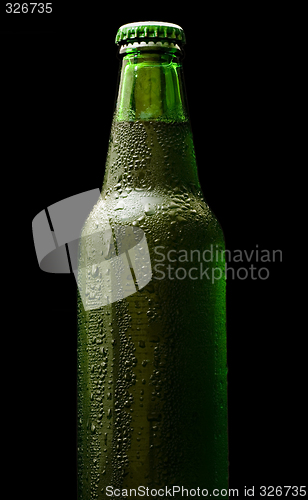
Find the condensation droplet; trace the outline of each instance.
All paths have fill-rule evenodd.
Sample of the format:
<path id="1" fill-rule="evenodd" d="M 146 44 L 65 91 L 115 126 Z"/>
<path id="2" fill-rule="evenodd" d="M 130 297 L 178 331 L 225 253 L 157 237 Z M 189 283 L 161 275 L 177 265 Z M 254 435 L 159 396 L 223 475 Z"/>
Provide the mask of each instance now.
<path id="1" fill-rule="evenodd" d="M 125 205 L 123 201 L 119 201 L 115 208 L 113 209 L 116 210 L 122 210 L 125 206 Z"/>
<path id="2" fill-rule="evenodd" d="M 155 214 L 155 210 L 153 206 L 148 203 L 147 203 L 144 208 L 144 211 L 146 215 L 151 216 L 149 215 L 153 215 Z"/>

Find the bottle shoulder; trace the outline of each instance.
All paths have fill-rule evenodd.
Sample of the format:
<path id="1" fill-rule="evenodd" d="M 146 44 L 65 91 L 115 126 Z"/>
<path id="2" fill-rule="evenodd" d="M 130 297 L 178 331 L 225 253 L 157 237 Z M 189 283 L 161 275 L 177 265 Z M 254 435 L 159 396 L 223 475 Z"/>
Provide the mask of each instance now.
<path id="1" fill-rule="evenodd" d="M 101 197 L 91 211 L 83 227 L 82 236 L 89 235 L 94 232 L 105 231 L 114 226 L 122 225 L 127 226 L 140 227 L 151 240 L 172 240 L 184 238 L 187 245 L 190 240 L 192 245 L 201 243 L 205 241 L 212 241 L 224 245 L 224 238 L 222 229 L 217 219 L 200 193 L 177 193 L 137 190 L 114 192 L 105 197 Z"/>

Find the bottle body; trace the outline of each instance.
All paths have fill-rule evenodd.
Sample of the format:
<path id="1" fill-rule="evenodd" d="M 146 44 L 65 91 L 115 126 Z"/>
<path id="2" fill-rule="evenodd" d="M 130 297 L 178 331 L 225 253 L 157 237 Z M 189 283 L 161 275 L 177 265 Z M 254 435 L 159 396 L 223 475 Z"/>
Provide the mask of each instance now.
<path id="1" fill-rule="evenodd" d="M 189 120 L 182 116 L 180 120 L 129 119 L 116 113 L 112 125 L 104 184 L 101 197 L 85 223 L 80 249 L 80 290 L 84 290 L 83 301 L 78 291 L 78 483 L 79 499 L 106 498 L 106 491 L 143 488 L 156 489 L 179 487 L 211 490 L 228 488 L 227 396 L 226 327 L 224 260 L 224 238 L 219 224 L 204 200 L 198 181 L 191 130 Z M 91 238 L 92 233 L 103 235 L 111 228 L 110 239 L 117 241 L 116 234 L 119 228 L 139 228 L 145 236 L 151 267 L 151 275 L 144 286 L 137 286 L 135 265 L 129 263 L 137 290 L 118 300 L 98 302 L 104 293 L 103 270 L 99 264 L 100 257 L 106 250 L 101 237 Z M 157 111 L 153 102 L 141 107 L 142 113 Z M 107 259 L 121 252 L 116 243 Z"/>

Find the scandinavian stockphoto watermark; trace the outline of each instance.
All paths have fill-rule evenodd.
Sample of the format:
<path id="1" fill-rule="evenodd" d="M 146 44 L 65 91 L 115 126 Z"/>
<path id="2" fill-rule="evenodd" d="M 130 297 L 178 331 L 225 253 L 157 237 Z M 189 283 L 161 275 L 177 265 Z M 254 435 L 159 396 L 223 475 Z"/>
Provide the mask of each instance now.
<path id="1" fill-rule="evenodd" d="M 260 249 L 258 243 L 252 250 L 237 250 L 223 249 L 217 245 L 212 244 L 202 252 L 200 249 L 182 249 L 178 250 L 172 249 L 168 249 L 164 246 L 156 246 L 154 250 L 154 264 L 153 268 L 154 272 L 153 279 L 158 280 L 168 278 L 170 281 L 175 279 L 180 280 L 188 279 L 195 280 L 208 280 L 212 283 L 222 278 L 243 280 L 247 279 L 258 280 L 256 279 L 265 280 L 269 278 L 270 272 L 268 264 L 275 262 L 282 262 L 282 250 L 278 249 L 274 250 Z M 243 265 L 238 266 L 239 263 Z"/>
<path id="2" fill-rule="evenodd" d="M 100 200 L 100 190 L 97 188 L 62 200 L 50 206 L 36 215 L 32 222 L 33 238 L 39 266 L 44 271 L 52 273 L 74 273 L 78 288 L 85 310 L 95 309 L 120 300 L 142 289 L 153 279 L 153 282 L 164 279 L 172 280 L 206 280 L 213 284 L 223 278 L 243 280 L 247 279 L 258 280 L 267 280 L 270 274 L 268 264 L 274 262 L 282 262 L 282 250 L 261 250 L 257 244 L 253 250 L 226 250 L 216 245 L 211 245 L 203 250 L 197 249 L 171 249 L 161 245 L 154 247 L 150 253 L 145 233 L 140 227 L 105 223 L 103 230 L 99 225 L 84 232 L 82 246 L 87 250 L 79 255 L 82 229 L 87 218 L 94 206 Z"/>

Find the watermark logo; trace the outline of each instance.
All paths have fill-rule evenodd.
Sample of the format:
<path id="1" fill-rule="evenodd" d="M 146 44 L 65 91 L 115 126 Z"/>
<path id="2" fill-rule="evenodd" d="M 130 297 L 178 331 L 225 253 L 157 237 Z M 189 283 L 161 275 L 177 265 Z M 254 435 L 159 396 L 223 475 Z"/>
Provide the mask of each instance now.
<path id="1" fill-rule="evenodd" d="M 167 278 L 170 280 L 183 280 L 187 279 L 194 280 L 208 280 L 213 284 L 222 278 L 244 280 L 248 279 L 257 280 L 264 280 L 268 279 L 270 275 L 269 264 L 277 262 L 282 262 L 282 250 L 272 250 L 260 249 L 258 245 L 253 249 L 249 251 L 245 250 L 235 250 L 225 249 L 216 244 L 211 244 L 203 250 L 197 249 L 169 249 L 164 246 L 156 246 L 154 249 L 153 269 L 154 273 L 153 280 L 161 280 Z"/>
<path id="2" fill-rule="evenodd" d="M 98 230 L 85 236 L 86 240 L 85 246 L 91 249 L 91 258 L 85 260 L 85 254 L 81 253 L 81 259 L 79 259 L 79 250 L 82 228 L 89 214 L 101 195 L 98 188 L 62 200 L 48 207 L 48 213 L 52 226 L 50 224 L 45 209 L 37 214 L 32 223 L 34 243 L 39 265 L 43 271 L 54 273 L 73 273 L 75 277 L 80 294 L 85 310 L 95 309 L 122 299 L 145 287 L 152 277 L 152 272 L 149 251 L 145 235 L 140 227 L 117 226 L 113 229 L 108 224 L 104 231 Z"/>
<path id="3" fill-rule="evenodd" d="M 85 241 L 81 243 L 81 234 L 85 221 L 100 197 L 100 192 L 98 188 L 65 199 L 54 204 L 37 214 L 32 223 L 34 243 L 39 265 L 43 271 L 54 273 L 74 273 L 78 288 L 85 310 L 95 309 L 118 301 L 133 294 L 147 285 L 152 278 L 154 283 L 158 280 L 199 280 L 214 284 L 222 279 L 255 280 L 267 280 L 270 273 L 268 264 L 282 261 L 282 251 L 259 249 L 258 245 L 253 250 L 227 250 L 216 244 L 211 244 L 202 249 L 177 249 L 159 245 L 153 248 L 152 260 L 153 273 L 151 263 L 150 254 L 145 235 L 140 227 L 105 223 L 103 231 L 97 222 L 95 229 L 88 230 L 88 234 L 82 233 Z M 79 256 L 79 247 L 84 248 Z"/>

